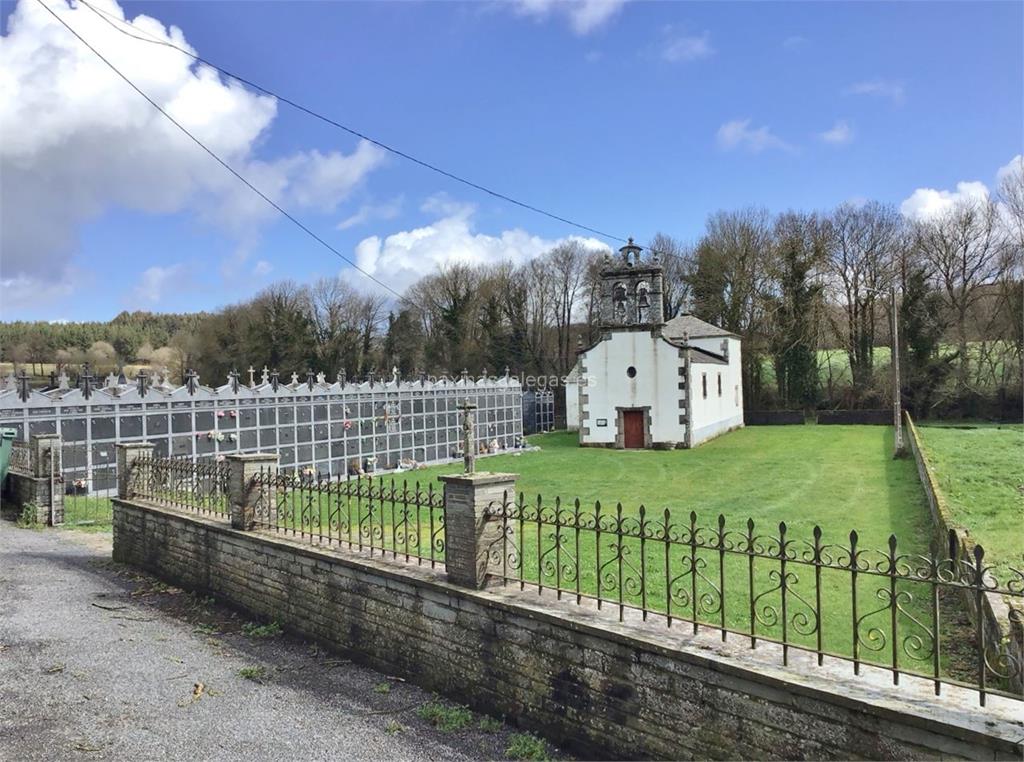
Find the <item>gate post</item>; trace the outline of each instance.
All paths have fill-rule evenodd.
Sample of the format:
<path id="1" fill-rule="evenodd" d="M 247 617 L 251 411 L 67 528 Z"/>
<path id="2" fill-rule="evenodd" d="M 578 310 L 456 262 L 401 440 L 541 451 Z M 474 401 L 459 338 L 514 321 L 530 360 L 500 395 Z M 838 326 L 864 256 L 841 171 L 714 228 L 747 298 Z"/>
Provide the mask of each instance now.
<path id="1" fill-rule="evenodd" d="M 254 527 L 256 510 L 261 503 L 264 511 L 272 510 L 270 503 L 271 489 L 267 483 L 253 484 L 253 479 L 261 473 L 276 472 L 278 464 L 278 455 L 273 453 L 257 453 L 253 454 L 232 454 L 226 455 L 228 470 L 227 496 L 232 528 L 247 531 Z"/>
<path id="2" fill-rule="evenodd" d="M 122 443 L 116 444 L 117 487 L 117 496 L 121 499 L 130 499 L 132 495 L 132 472 L 135 467 L 135 463 L 140 457 L 152 457 L 154 445 L 148 442 L 136 442 L 134 443 Z"/>
<path id="3" fill-rule="evenodd" d="M 61 453 L 61 438 L 59 434 L 32 435 L 30 443 L 33 481 L 32 500 L 37 507 L 37 523 L 57 526 L 64 523 Z"/>
<path id="4" fill-rule="evenodd" d="M 501 541 L 504 522 L 500 513 L 494 514 L 494 508 L 503 508 L 506 495 L 514 501 L 516 473 L 470 473 L 437 477 L 444 483 L 445 537 L 445 562 L 448 581 L 458 585 L 478 589 L 484 586 L 490 565 L 489 560 L 492 547 Z M 500 558 L 496 567 L 501 568 Z"/>

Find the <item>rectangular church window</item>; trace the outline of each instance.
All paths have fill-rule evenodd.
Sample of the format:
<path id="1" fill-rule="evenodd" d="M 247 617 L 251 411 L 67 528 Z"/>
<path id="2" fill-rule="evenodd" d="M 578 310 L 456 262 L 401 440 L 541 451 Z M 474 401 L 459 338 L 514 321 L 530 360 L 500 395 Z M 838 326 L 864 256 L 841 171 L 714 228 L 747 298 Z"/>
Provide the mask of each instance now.
<path id="1" fill-rule="evenodd" d="M 708 396 L 707 391 L 707 378 L 706 373 L 702 375 L 702 396 L 705 400 Z"/>
<path id="2" fill-rule="evenodd" d="M 718 396 L 722 398 L 722 377 L 720 372 L 717 377 L 717 388 Z"/>

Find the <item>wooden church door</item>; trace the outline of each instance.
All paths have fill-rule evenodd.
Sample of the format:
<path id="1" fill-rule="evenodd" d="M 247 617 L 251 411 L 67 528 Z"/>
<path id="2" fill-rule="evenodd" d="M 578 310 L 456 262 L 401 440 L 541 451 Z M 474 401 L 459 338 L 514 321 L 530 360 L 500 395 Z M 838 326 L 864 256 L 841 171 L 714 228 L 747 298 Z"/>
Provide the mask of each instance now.
<path id="1" fill-rule="evenodd" d="M 644 411 L 623 411 L 623 447 L 633 449 L 642 449 L 644 446 Z"/>

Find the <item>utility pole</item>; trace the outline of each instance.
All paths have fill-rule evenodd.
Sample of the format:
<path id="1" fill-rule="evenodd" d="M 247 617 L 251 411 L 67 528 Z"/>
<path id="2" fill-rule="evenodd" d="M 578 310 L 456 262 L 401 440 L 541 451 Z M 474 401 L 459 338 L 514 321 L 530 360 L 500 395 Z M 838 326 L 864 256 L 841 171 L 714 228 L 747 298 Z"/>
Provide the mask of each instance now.
<path id="1" fill-rule="evenodd" d="M 902 457 L 905 449 L 903 432 L 902 413 L 899 340 L 899 329 L 897 295 L 895 283 L 891 286 L 892 316 L 892 362 L 894 386 L 893 391 L 894 439 L 894 458 Z"/>

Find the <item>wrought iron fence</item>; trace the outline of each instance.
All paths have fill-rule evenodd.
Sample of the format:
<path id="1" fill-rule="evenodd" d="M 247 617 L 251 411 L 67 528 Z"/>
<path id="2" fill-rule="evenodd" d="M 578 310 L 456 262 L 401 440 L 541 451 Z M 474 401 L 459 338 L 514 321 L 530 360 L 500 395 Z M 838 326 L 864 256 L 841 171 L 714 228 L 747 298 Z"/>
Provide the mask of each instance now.
<path id="1" fill-rule="evenodd" d="M 415 558 L 418 564 L 429 562 L 431 567 L 443 562 L 445 556 L 443 492 L 428 484 L 425 490 L 420 484 L 381 478 L 327 478 L 316 475 L 289 474 L 273 468 L 263 468 L 252 480 L 255 501 L 254 520 L 256 528 L 297 536 L 321 544 L 337 544 L 351 549 L 408 561 Z"/>
<path id="2" fill-rule="evenodd" d="M 141 456 L 132 463 L 129 477 L 129 491 L 133 497 L 141 498 L 158 505 L 202 514 L 224 516 L 229 516 L 228 491 L 228 468 L 225 463 L 216 461 L 194 461 L 182 458 L 161 458 L 150 456 Z"/>
<path id="3" fill-rule="evenodd" d="M 1024 572 L 1012 568 L 1005 582 L 995 580 L 979 546 L 970 558 L 961 556 L 952 535 L 952 559 L 938 546 L 925 555 L 900 552 L 896 536 L 892 535 L 884 552 L 861 547 L 856 530 L 840 543 L 825 542 L 822 530 L 815 525 L 810 539 L 794 539 L 783 522 L 766 535 L 750 519 L 742 529 L 730 529 L 720 514 L 715 527 L 700 526 L 693 511 L 684 522 L 676 522 L 669 510 L 652 515 L 642 505 L 637 512 L 625 512 L 620 504 L 608 511 L 598 503 L 585 511 L 578 500 L 567 507 L 557 500 L 552 506 L 506 495 L 502 503 L 489 506 L 490 521 L 501 522 L 489 547 L 488 573 L 504 583 L 537 590 L 617 609 L 621 621 L 629 609 L 662 618 L 669 628 L 684 621 L 694 632 L 711 627 L 725 641 L 729 636 L 742 637 L 754 649 L 763 641 L 779 644 L 786 665 L 792 648 L 813 654 L 820 666 L 827 655 L 851 662 L 856 674 L 865 663 L 888 669 L 896 685 L 903 673 L 932 679 L 936 695 L 944 683 L 977 688 L 982 705 L 988 692 L 1019 699 L 1024 695 L 1010 687 L 1024 679 L 1024 655 L 1018 645 L 995 642 L 981 614 L 967 624 L 962 597 L 967 595 L 980 612 L 988 595 L 1007 596 L 1016 626 L 1024 626 Z"/>

